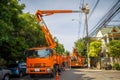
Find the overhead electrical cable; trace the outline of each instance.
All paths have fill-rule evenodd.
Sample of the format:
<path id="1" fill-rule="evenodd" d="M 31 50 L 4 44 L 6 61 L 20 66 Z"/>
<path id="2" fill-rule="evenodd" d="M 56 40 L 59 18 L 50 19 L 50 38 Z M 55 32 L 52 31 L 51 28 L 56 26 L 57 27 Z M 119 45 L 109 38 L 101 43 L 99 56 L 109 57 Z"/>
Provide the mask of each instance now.
<path id="1" fill-rule="evenodd" d="M 107 15 L 103 16 L 103 17 L 97 24 L 95 27 L 95 28 L 89 35 L 93 36 L 99 29 L 103 27 L 108 23 L 111 21 L 109 20 L 112 20 L 115 16 L 117 14 L 120 12 L 120 1 L 118 0 L 118 2 L 116 2 L 116 4 L 108 11 L 109 12 L 105 14 Z"/>
<path id="2" fill-rule="evenodd" d="M 81 27 L 82 23 L 82 13 L 79 13 L 79 22 L 78 35 L 78 40 L 80 38 L 80 34 L 82 31 L 82 25 Z M 84 0 L 80 0 L 79 9 L 81 10 L 84 3 Z M 81 37 L 82 37 L 82 36 L 81 35 Z"/>
<path id="3" fill-rule="evenodd" d="M 89 19 L 92 15 L 97 7 L 97 5 L 98 5 L 100 0 L 96 0 L 98 1 L 96 2 L 94 7 L 92 9 L 88 17 L 88 21 Z"/>
<path id="4" fill-rule="evenodd" d="M 83 15 L 82 17 L 83 13 L 80 13 L 79 17 L 80 19 L 79 23 L 81 27 L 82 28 L 78 31 L 79 35 L 81 31 L 82 36 L 80 37 L 83 37 L 84 36 L 85 28 L 84 26 L 81 26 L 83 22 L 82 19 Z M 79 8 L 81 11 L 84 6 L 84 0 L 80 0 Z M 82 33 L 82 31 L 83 31 L 83 32 Z"/>
<path id="5" fill-rule="evenodd" d="M 104 18 L 105 17 L 101 18 L 97 24 L 95 25 L 97 26 L 92 27 L 93 28 L 89 30 L 90 32 L 89 33 L 95 32 L 94 31 L 98 26 L 97 25 L 101 22 L 102 22 L 102 21 Z M 108 12 L 110 11 L 111 7 L 107 9 L 104 16 L 107 15 Z M 112 5 L 116 4 L 116 2 L 115 2 L 110 5 Z"/>

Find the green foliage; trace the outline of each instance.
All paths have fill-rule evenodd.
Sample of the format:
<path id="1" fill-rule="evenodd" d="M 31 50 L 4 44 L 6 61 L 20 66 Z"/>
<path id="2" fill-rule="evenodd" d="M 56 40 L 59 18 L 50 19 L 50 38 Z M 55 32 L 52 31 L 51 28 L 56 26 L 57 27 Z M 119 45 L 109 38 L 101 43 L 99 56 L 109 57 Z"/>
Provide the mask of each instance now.
<path id="1" fill-rule="evenodd" d="M 65 50 L 63 44 L 60 44 L 57 39 L 56 44 L 57 44 L 55 48 L 56 53 L 58 54 L 62 54 L 62 56 L 65 52 Z"/>
<path id="2" fill-rule="evenodd" d="M 87 46 L 86 46 L 84 38 L 83 39 L 79 39 L 74 43 L 75 45 L 75 47 L 77 51 L 80 56 L 87 56 L 86 50 L 87 48 Z"/>
<path id="3" fill-rule="evenodd" d="M 2 66 L 6 65 L 6 61 L 2 58 L 0 58 L 0 66 Z"/>
<path id="4" fill-rule="evenodd" d="M 98 57 L 98 55 L 101 49 L 101 45 L 102 45 L 100 41 L 95 41 L 90 43 L 90 47 L 89 56 L 92 57 Z"/>
<path id="5" fill-rule="evenodd" d="M 0 38 L 1 36 L 0 43 L 0 47 L 1 49 L 0 54 L 2 58 L 8 62 L 9 61 L 14 59 L 10 56 L 14 56 L 12 54 L 14 53 L 15 54 L 19 52 L 20 51 L 22 52 L 25 48 L 26 44 L 25 46 L 24 43 L 25 39 L 24 41 L 21 37 L 18 36 L 15 36 L 16 32 L 15 34 L 16 31 L 17 33 L 16 28 L 20 27 L 18 25 L 19 21 L 18 23 L 19 18 L 17 16 L 22 13 L 22 8 L 23 10 L 24 6 L 23 4 L 19 5 L 17 0 L 0 0 Z M 20 40 L 21 39 L 23 40 Z M 22 46 L 19 46 L 20 45 Z"/>
<path id="6" fill-rule="evenodd" d="M 120 64 L 117 63 L 113 65 L 113 69 L 118 70 L 120 70 Z"/>
<path id="7" fill-rule="evenodd" d="M 6 41 L 9 41 L 11 36 L 10 33 L 13 29 L 6 23 L 2 20 L 0 20 L 0 45 L 2 45 L 2 42 L 4 41 L 8 42 Z"/>
<path id="8" fill-rule="evenodd" d="M 0 50 L 1 48 L 0 52 L 0 56 L 2 61 L 4 60 L 5 62 L 9 62 L 10 60 L 14 61 L 18 60 L 20 61 L 24 61 L 25 59 L 24 51 L 30 47 L 33 47 L 41 45 L 47 45 L 45 38 L 40 26 L 39 25 L 36 21 L 35 18 L 35 16 L 28 13 L 23 13 L 22 10 L 24 9 L 25 5 L 23 4 L 18 4 L 18 0 L 0 0 Z"/>
<path id="9" fill-rule="evenodd" d="M 17 61 L 17 60 L 21 61 L 25 61 L 25 55 L 23 54 L 28 48 L 33 47 L 37 47 L 41 45 L 48 45 L 46 41 L 45 37 L 41 29 L 41 28 L 36 20 L 34 15 L 27 13 L 23 13 L 22 10 L 24 9 L 25 5 L 23 4 L 18 4 L 18 0 L 0 0 L 0 50 L 0 60 L 6 63 L 10 62 L 10 60 L 13 61 Z M 57 54 L 62 54 L 64 53 L 64 49 L 63 45 L 57 42 L 57 44 L 56 51 L 59 53 Z M 0 62 L 0 63 L 1 65 L 2 63 Z"/>
<path id="10" fill-rule="evenodd" d="M 83 39 L 79 39 L 74 43 L 75 45 L 75 47 L 77 51 L 80 56 L 84 56 L 85 57 L 86 56 L 87 58 L 87 42 L 86 38 L 81 38 Z M 88 41 L 89 43 L 95 41 L 95 39 L 90 37 L 89 36 Z"/>
<path id="11" fill-rule="evenodd" d="M 110 56 L 117 57 L 119 57 L 120 55 L 120 41 L 118 40 L 114 40 L 110 42 L 109 42 L 107 46 L 108 46 L 108 49 Z"/>
<path id="12" fill-rule="evenodd" d="M 29 45 L 29 47 L 33 47 L 41 45 L 47 45 L 45 38 L 40 26 L 39 25 L 36 21 L 34 15 L 32 15 L 28 13 L 24 14 L 20 14 L 19 17 L 20 18 L 19 25 L 23 27 L 24 28 L 18 29 L 19 31 L 19 35 L 25 38 L 27 45 Z"/>
<path id="13" fill-rule="evenodd" d="M 64 54 L 64 55 L 69 56 L 70 56 L 70 52 L 66 50 Z"/>

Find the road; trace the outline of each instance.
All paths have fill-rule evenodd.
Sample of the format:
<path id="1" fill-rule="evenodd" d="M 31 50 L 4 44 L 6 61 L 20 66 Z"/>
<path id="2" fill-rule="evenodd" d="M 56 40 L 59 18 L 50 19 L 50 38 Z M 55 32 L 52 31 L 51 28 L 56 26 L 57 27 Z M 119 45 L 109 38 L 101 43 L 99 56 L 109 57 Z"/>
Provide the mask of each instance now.
<path id="1" fill-rule="evenodd" d="M 100 70 L 86 69 L 67 69 L 66 71 L 62 72 L 60 76 L 59 75 L 60 79 L 61 80 L 120 80 L 120 71 L 108 70 Z M 49 76 L 42 76 L 32 79 L 28 76 L 24 76 L 23 78 L 13 78 L 10 80 L 55 80 L 55 78 L 49 78 Z"/>

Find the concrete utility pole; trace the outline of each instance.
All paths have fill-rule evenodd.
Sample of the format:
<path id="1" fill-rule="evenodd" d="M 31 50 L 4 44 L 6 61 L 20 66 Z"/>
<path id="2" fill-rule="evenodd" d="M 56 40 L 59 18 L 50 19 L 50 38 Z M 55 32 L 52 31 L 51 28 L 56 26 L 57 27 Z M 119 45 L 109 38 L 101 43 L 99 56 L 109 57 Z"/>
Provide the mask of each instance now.
<path id="1" fill-rule="evenodd" d="M 90 59 L 88 53 L 89 49 L 89 45 L 88 32 L 88 21 L 87 14 L 89 14 L 89 10 L 90 10 L 88 5 L 87 3 L 85 7 L 84 5 L 82 9 L 83 13 L 85 13 L 85 23 L 86 27 L 85 25 L 86 29 L 86 37 L 87 49 L 87 58 L 88 64 L 88 68 L 90 68 Z"/>

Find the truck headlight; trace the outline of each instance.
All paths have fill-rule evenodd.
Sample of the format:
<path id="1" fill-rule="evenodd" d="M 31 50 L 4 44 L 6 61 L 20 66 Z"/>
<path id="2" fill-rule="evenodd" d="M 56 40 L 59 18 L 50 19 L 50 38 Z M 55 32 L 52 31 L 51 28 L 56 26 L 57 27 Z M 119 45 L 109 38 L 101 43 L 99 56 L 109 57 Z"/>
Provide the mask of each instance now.
<path id="1" fill-rule="evenodd" d="M 52 69 L 48 68 L 46 69 L 47 73 L 50 73 L 52 71 L 50 70 Z"/>

